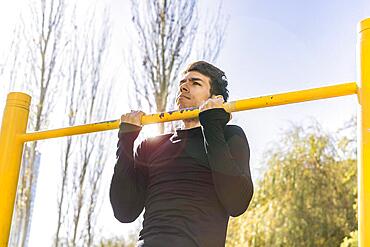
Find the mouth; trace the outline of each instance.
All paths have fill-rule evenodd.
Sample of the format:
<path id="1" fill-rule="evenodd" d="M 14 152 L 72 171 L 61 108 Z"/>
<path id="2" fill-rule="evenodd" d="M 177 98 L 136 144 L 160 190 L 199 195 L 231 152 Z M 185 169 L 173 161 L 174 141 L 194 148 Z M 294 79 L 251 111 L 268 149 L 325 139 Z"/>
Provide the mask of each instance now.
<path id="1" fill-rule="evenodd" d="M 184 95 L 180 95 L 179 94 L 178 99 L 183 98 L 190 100 L 190 97 Z"/>

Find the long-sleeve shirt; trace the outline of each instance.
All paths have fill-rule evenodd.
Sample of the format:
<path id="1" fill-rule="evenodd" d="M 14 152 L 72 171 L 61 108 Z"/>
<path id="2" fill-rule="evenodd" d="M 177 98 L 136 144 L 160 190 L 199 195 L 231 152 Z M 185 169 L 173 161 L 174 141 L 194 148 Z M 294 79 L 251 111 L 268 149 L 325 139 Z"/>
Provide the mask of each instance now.
<path id="1" fill-rule="evenodd" d="M 241 128 L 235 125 L 226 125 L 229 119 L 229 113 L 219 107 L 201 112 L 199 116 L 201 127 L 189 129 L 178 129 L 174 133 L 162 135 L 144 140 L 133 153 L 133 146 L 141 128 L 130 124 L 121 124 L 120 128 L 117 155 L 118 159 L 115 168 L 110 187 L 110 199 L 115 217 L 120 221 L 125 223 L 134 221 L 145 208 L 143 226 L 139 238 L 139 246 L 152 247 L 164 247 L 168 246 L 187 247 L 197 246 L 206 247 L 213 247 L 224 246 L 229 216 L 239 216 L 247 209 L 253 194 L 253 187 L 249 167 L 250 151 L 246 136 Z"/>

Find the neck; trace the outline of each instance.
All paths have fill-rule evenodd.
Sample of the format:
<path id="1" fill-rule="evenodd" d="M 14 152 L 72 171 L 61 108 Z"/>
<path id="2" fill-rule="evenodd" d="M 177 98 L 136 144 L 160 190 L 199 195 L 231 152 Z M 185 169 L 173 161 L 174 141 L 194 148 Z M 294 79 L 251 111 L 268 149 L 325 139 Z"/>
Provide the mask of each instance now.
<path id="1" fill-rule="evenodd" d="M 188 129 L 198 127 L 200 126 L 200 123 L 198 118 L 193 118 L 195 119 L 189 119 L 183 120 L 184 126 L 185 124 L 185 129 Z"/>

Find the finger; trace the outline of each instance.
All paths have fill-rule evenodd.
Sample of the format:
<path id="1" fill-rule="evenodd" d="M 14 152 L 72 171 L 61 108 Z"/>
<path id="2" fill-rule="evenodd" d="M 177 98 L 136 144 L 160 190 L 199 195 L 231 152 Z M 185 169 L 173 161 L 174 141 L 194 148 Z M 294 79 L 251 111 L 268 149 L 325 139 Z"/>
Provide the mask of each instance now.
<path id="1" fill-rule="evenodd" d="M 127 113 L 128 116 L 142 116 L 146 114 L 142 111 L 138 110 L 131 110 L 130 113 Z"/>
<path id="2" fill-rule="evenodd" d="M 131 110 L 131 112 L 136 113 L 143 113 L 144 115 L 144 112 L 140 110 Z"/>
<path id="3" fill-rule="evenodd" d="M 225 102 L 225 101 L 222 95 L 219 95 L 217 98 L 217 100 L 222 101 L 220 102 Z"/>
<path id="4" fill-rule="evenodd" d="M 221 95 L 212 95 L 211 99 L 212 98 L 213 99 L 217 99 L 222 98 L 223 100 L 223 96 Z"/>
<path id="5" fill-rule="evenodd" d="M 220 105 L 224 102 L 223 98 L 216 98 L 218 99 L 213 99 L 209 101 L 210 104 L 214 106 L 216 105 Z"/>

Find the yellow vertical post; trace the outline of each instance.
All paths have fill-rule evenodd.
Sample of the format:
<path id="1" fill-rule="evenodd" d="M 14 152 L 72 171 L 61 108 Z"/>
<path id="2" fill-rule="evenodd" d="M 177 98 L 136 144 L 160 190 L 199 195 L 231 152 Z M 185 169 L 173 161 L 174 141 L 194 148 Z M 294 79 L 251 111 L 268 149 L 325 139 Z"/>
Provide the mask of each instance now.
<path id="1" fill-rule="evenodd" d="M 32 98 L 28 95 L 23 93 L 9 93 L 3 115 L 2 124 L 0 135 L 0 247 L 7 246 L 9 238 L 12 217 L 17 187 L 19 173 L 24 144 L 19 135 L 25 133 L 27 125 L 29 112 L 29 106 Z"/>
<path id="2" fill-rule="evenodd" d="M 359 23 L 358 36 L 357 58 L 358 60 L 358 89 L 359 87 L 358 94 L 359 103 L 358 112 L 358 222 L 359 246 L 361 247 L 370 246 L 370 18 L 363 20 Z"/>

